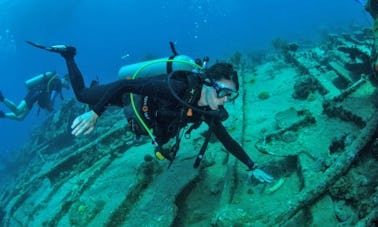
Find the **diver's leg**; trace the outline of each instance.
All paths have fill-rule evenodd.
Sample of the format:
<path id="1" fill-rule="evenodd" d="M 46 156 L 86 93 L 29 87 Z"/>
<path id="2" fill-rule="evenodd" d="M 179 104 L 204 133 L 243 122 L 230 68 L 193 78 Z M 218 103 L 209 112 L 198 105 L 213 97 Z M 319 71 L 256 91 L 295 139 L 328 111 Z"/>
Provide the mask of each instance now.
<path id="1" fill-rule="evenodd" d="M 27 116 L 30 111 L 30 110 L 27 104 L 23 99 L 20 104 L 16 107 L 15 111 L 12 110 L 12 112 L 6 113 L 4 113 L 4 117 L 9 119 L 21 121 Z"/>
<path id="2" fill-rule="evenodd" d="M 0 90 L 0 102 L 3 102 L 5 106 L 9 108 L 11 112 L 7 113 L 2 112 L 0 117 L 4 118 L 8 118 L 14 120 L 18 120 L 20 121 L 24 119 L 28 114 L 30 110 L 33 106 L 34 102 L 36 102 L 36 97 L 38 97 L 39 91 L 29 91 L 26 95 L 24 99 L 17 105 L 9 99 L 5 98 L 1 92 Z"/>
<path id="3" fill-rule="evenodd" d="M 66 46 L 65 48 L 60 49 L 54 48 L 55 52 L 57 52 L 61 54 L 65 60 L 67 66 L 69 78 L 75 95 L 78 101 L 91 105 L 95 105 L 106 91 L 110 88 L 107 86 L 100 85 L 89 88 L 86 88 L 85 85 L 82 73 L 81 72 L 74 59 L 76 53 L 76 49 L 70 46 Z"/>
<path id="4" fill-rule="evenodd" d="M 27 40 L 27 43 L 35 47 L 60 54 L 64 58 L 66 63 L 71 84 L 75 95 L 78 101 L 92 105 L 96 103 L 102 95 L 104 89 L 100 88 L 101 86 L 92 87 L 97 89 L 87 88 L 86 89 L 83 77 L 74 59 L 76 52 L 76 48 L 71 46 L 64 45 L 44 46 Z"/>
<path id="5" fill-rule="evenodd" d="M 68 46 L 64 49 L 63 49 L 59 52 L 63 57 L 64 58 L 66 63 L 71 84 L 72 87 L 76 97 L 80 100 L 81 93 L 82 91 L 85 87 L 83 76 L 74 59 L 74 57 L 76 54 L 76 49 L 73 47 Z"/>
<path id="6" fill-rule="evenodd" d="M 20 111 L 18 107 L 20 107 L 22 103 L 25 100 L 21 101 L 21 102 L 18 106 L 10 100 L 6 98 L 4 98 L 3 102 L 11 111 L 12 112 L 15 114 L 18 114 Z"/>

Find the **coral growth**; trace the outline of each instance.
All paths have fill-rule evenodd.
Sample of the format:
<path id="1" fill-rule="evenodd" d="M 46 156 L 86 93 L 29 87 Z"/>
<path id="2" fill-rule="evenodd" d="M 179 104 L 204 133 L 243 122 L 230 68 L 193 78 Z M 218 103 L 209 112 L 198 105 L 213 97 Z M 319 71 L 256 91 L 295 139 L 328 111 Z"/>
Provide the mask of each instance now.
<path id="1" fill-rule="evenodd" d="M 294 94 L 293 92 L 292 96 L 297 99 L 303 100 L 307 99 L 309 95 L 314 93 L 316 91 L 321 89 L 321 87 L 317 80 L 314 78 L 310 76 L 305 76 L 301 77 L 295 82 L 294 87 Z"/>
<path id="2" fill-rule="evenodd" d="M 267 91 L 263 91 L 258 94 L 258 98 L 261 100 L 265 100 L 269 98 L 270 96 L 269 92 Z"/>

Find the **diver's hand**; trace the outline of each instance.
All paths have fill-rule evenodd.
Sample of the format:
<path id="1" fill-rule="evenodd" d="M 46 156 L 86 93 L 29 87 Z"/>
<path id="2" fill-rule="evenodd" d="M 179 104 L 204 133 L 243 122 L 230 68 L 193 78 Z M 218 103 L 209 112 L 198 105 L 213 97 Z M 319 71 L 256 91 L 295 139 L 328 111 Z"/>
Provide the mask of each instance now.
<path id="1" fill-rule="evenodd" d="M 73 135 L 77 136 L 82 134 L 86 135 L 90 133 L 91 133 L 94 128 L 94 126 L 99 116 L 93 111 L 89 111 L 77 117 L 73 122 L 71 126 L 72 132 Z"/>
<path id="2" fill-rule="evenodd" d="M 249 177 L 253 177 L 252 176 L 261 182 L 265 182 L 270 183 L 272 182 L 274 178 L 270 175 L 264 172 L 263 170 L 257 168 L 248 172 Z"/>

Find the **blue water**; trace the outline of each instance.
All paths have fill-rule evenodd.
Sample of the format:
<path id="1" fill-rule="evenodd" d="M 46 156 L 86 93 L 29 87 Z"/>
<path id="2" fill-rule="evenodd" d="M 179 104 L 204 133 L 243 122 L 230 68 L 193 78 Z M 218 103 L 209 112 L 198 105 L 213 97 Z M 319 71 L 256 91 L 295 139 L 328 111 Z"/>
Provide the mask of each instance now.
<path id="1" fill-rule="evenodd" d="M 136 1 L 114 0 L 28 0 L 0 0 L 0 88 L 6 97 L 17 103 L 26 95 L 25 80 L 46 70 L 55 70 L 62 74 L 66 73 L 65 65 L 62 58 L 27 45 L 24 41 L 30 40 L 48 45 L 59 44 L 69 44 L 78 47 L 77 61 L 88 83 L 92 79 L 98 76 L 101 82 L 108 82 L 117 79 L 117 72 L 120 66 L 139 60 L 147 55 L 170 56 L 169 41 L 175 41 L 178 52 L 201 58 L 207 54 L 212 59 L 221 59 L 237 50 L 247 53 L 271 48 L 271 39 L 278 38 L 305 43 L 318 41 L 326 31 L 334 33 L 350 31 L 354 25 L 372 26 L 371 18 L 355 0 L 338 0 L 334 1 L 316 0 L 265 0 L 261 1 L 251 0 L 189 0 L 185 1 L 171 0 L 140 0 Z M 37 107 L 35 105 L 28 117 L 22 122 L 0 119 L 0 153 L 11 155 L 12 151 L 23 144 L 30 134 L 31 130 L 39 124 L 47 115 L 43 112 L 37 117 Z M 72 96 L 72 90 L 64 93 L 66 98 Z M 7 110 L 4 105 L 0 103 L 0 110 Z"/>

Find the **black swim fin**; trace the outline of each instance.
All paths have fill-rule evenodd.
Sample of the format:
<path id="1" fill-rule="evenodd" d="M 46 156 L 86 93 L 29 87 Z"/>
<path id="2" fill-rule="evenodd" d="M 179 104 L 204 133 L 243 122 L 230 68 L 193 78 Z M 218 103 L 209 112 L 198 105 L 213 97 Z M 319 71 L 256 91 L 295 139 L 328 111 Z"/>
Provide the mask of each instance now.
<path id="1" fill-rule="evenodd" d="M 42 44 L 38 44 L 30 41 L 27 41 L 25 42 L 35 47 L 49 51 L 58 53 L 62 53 L 66 52 L 67 48 L 67 46 L 65 45 L 55 45 L 50 47 L 41 45 Z"/>
<path id="2" fill-rule="evenodd" d="M 35 47 L 49 51 L 61 54 L 64 58 L 76 56 L 76 48 L 71 46 L 62 45 L 46 46 L 29 41 L 27 41 L 25 42 Z"/>

